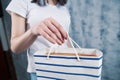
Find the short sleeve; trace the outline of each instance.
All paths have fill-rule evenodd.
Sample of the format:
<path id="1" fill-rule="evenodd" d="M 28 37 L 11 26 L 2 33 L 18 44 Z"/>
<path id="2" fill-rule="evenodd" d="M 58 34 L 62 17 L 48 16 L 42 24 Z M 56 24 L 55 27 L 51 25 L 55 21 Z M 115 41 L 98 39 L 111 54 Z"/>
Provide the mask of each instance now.
<path id="1" fill-rule="evenodd" d="M 13 12 L 25 18 L 27 17 L 28 11 L 28 5 L 26 0 L 12 0 L 7 7 L 6 10 L 10 15 L 12 11 Z"/>

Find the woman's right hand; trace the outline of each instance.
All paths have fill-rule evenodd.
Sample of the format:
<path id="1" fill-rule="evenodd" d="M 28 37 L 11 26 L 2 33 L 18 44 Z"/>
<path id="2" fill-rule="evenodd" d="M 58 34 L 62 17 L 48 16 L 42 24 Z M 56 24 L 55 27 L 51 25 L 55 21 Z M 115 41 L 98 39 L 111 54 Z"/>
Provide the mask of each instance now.
<path id="1" fill-rule="evenodd" d="M 68 37 L 67 33 L 59 23 L 52 18 L 48 18 L 44 20 L 31 29 L 33 34 L 38 36 L 42 36 L 52 43 L 55 44 L 56 43 L 60 45 L 63 43 L 64 43 L 65 39 L 69 38 Z"/>

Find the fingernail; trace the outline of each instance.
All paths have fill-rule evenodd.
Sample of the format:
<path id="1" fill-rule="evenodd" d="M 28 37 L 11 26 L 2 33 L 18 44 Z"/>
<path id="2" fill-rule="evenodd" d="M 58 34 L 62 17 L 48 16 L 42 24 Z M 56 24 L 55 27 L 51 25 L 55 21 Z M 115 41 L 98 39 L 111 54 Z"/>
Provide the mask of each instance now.
<path id="1" fill-rule="evenodd" d="M 65 39 L 67 40 L 68 37 L 66 35 Z"/>
<path id="2" fill-rule="evenodd" d="M 62 43 L 61 41 L 60 45 L 64 44 Z"/>
<path id="3" fill-rule="evenodd" d="M 57 44 L 62 45 L 62 43 L 60 42 Z"/>
<path id="4" fill-rule="evenodd" d="M 63 41 L 63 39 L 60 35 L 59 40 L 62 41 Z"/>
<path id="5" fill-rule="evenodd" d="M 53 44 L 56 44 L 56 41 L 53 41 Z"/>
<path id="6" fill-rule="evenodd" d="M 67 39 L 68 37 L 67 33 L 65 38 Z"/>
<path id="7" fill-rule="evenodd" d="M 63 43 L 64 39 L 63 36 L 61 40 Z"/>
<path id="8" fill-rule="evenodd" d="M 65 41 L 61 42 L 64 43 L 64 42 Z"/>
<path id="9" fill-rule="evenodd" d="M 62 44 L 62 41 L 61 40 L 57 40 L 58 45 L 59 44 Z"/>
<path id="10" fill-rule="evenodd" d="M 62 44 L 61 40 L 60 42 L 57 43 Z"/>
<path id="11" fill-rule="evenodd" d="M 63 42 L 63 40 L 60 36 L 59 41 Z"/>
<path id="12" fill-rule="evenodd" d="M 63 43 L 63 40 L 60 40 L 61 43 Z"/>

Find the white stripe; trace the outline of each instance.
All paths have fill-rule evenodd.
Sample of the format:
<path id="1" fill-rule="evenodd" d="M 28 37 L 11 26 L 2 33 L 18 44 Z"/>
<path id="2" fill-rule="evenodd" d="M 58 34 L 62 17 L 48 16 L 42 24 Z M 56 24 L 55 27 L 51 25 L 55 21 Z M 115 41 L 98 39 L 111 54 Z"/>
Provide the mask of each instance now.
<path id="1" fill-rule="evenodd" d="M 62 78 L 66 80 L 100 80 L 100 78 L 89 77 L 85 76 L 76 76 L 72 75 L 58 74 L 54 73 L 42 72 L 37 72 L 37 75 L 46 76 L 60 78 Z M 41 80 L 40 78 L 39 80 Z"/>
<path id="2" fill-rule="evenodd" d="M 80 49 L 76 48 L 77 52 L 79 52 L 80 55 L 81 53 L 84 54 L 96 54 L 98 56 L 81 56 L 79 57 L 92 58 L 99 58 L 104 55 L 103 54 L 101 51 L 94 49 L 90 49 L 84 48 Z M 64 53 L 68 54 L 71 53 L 75 53 L 74 49 L 72 48 L 58 48 L 54 51 L 57 53 Z M 46 52 L 49 52 L 49 49 L 47 47 L 46 49 L 42 49 L 37 51 L 34 55 L 46 55 Z M 46 56 L 46 58 L 47 58 L 47 57 Z"/>
<path id="3" fill-rule="evenodd" d="M 36 64 L 36 68 L 39 69 L 47 70 L 58 71 L 64 72 L 75 73 L 88 74 L 97 75 L 97 76 L 101 75 L 101 68 L 99 69 L 95 69 L 81 68 L 72 68 L 66 67 L 54 66 L 40 65 Z"/>
<path id="4" fill-rule="evenodd" d="M 81 61 L 77 61 L 75 58 L 75 60 L 71 60 L 67 59 L 69 60 L 65 59 L 57 59 L 51 58 L 48 60 L 45 58 L 37 57 L 33 58 L 35 59 L 35 62 L 43 62 L 53 64 L 58 64 L 69 65 L 73 65 L 77 66 L 75 65 L 82 66 L 87 66 L 98 67 L 102 65 L 102 59 L 100 60 L 82 60 L 81 58 Z"/>

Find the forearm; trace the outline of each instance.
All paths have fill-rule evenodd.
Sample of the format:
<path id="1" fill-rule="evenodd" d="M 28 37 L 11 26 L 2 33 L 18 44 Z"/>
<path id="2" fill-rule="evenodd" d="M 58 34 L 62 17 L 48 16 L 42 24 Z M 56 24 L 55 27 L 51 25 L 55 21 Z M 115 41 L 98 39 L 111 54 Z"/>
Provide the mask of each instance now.
<path id="1" fill-rule="evenodd" d="M 13 38 L 11 38 L 11 50 L 15 53 L 19 53 L 25 50 L 30 47 L 31 44 L 36 40 L 37 36 L 32 33 L 31 29 L 29 29 L 29 30 L 25 32 L 25 33 L 20 36 Z"/>
<path id="2" fill-rule="evenodd" d="M 64 41 L 66 38 L 67 40 L 67 34 L 64 30 L 62 26 L 52 18 L 48 18 L 35 25 L 35 26 L 31 28 L 27 31 L 25 33 L 26 24 L 26 20 L 25 18 L 18 15 L 14 13 L 12 13 L 12 29 L 11 33 L 12 31 L 11 38 L 11 50 L 16 53 L 17 53 L 21 52 L 25 50 L 36 40 L 38 34 L 39 35 L 40 35 L 47 39 L 49 41 L 53 43 L 53 44 L 57 43 L 61 45 Z"/>

